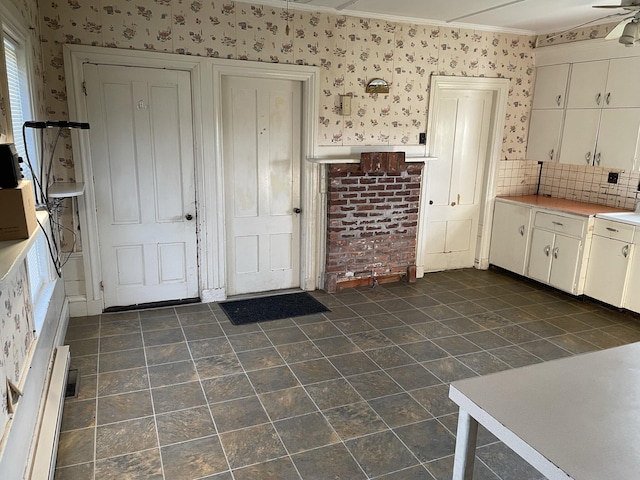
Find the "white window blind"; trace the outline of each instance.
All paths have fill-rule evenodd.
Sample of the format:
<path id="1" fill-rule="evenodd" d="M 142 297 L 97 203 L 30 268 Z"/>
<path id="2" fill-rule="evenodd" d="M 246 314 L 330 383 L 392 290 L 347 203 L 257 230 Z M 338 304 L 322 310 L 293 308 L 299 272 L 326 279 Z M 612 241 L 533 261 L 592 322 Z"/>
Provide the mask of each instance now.
<path id="1" fill-rule="evenodd" d="M 24 159 L 26 158 L 26 151 L 22 133 L 22 126 L 25 120 L 23 112 L 24 110 L 25 102 L 23 90 L 26 83 L 25 73 L 21 71 L 19 60 L 19 46 L 5 35 L 4 42 L 7 78 L 9 87 L 9 100 L 12 123 L 12 130 L 16 149 L 19 155 Z"/>
<path id="2" fill-rule="evenodd" d="M 5 63 L 9 94 L 9 104 L 14 142 L 18 155 L 26 160 L 26 149 L 33 153 L 33 145 L 26 145 L 22 133 L 22 126 L 26 118 L 30 118 L 29 83 L 23 46 L 5 33 L 4 37 Z M 50 280 L 49 262 L 45 237 L 41 234 L 27 254 L 27 267 L 32 303 L 36 303 L 37 299 L 43 288 Z M 25 177 L 31 179 L 31 173 L 24 163 L 23 165 L 23 173 Z M 31 159 L 34 169 L 37 168 L 35 164 L 36 160 L 35 156 L 31 154 Z M 33 137 L 27 137 L 27 142 L 32 142 Z"/>

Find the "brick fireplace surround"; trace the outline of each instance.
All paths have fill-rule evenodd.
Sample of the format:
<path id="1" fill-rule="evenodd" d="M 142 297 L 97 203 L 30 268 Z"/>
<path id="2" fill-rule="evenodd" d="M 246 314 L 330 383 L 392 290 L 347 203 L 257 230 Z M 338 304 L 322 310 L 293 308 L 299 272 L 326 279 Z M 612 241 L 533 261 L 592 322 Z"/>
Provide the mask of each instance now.
<path id="1" fill-rule="evenodd" d="M 419 197 L 423 163 L 405 163 L 404 152 L 361 153 L 360 164 L 333 164 L 329 168 L 326 287 L 330 293 L 342 288 L 397 280 L 406 274 L 410 280 L 415 279 L 416 246 Z"/>

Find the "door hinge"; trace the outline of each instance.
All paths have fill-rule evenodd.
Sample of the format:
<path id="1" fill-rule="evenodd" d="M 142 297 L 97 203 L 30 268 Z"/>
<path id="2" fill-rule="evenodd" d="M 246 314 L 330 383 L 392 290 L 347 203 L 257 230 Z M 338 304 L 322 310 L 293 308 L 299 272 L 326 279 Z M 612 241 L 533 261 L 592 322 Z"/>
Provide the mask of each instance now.
<path id="1" fill-rule="evenodd" d="M 86 82 L 84 80 L 82 83 L 82 90 L 85 96 L 87 96 Z"/>
<path id="2" fill-rule="evenodd" d="M 100 290 L 103 291 L 104 291 L 104 286 L 103 281 L 100 281 Z"/>

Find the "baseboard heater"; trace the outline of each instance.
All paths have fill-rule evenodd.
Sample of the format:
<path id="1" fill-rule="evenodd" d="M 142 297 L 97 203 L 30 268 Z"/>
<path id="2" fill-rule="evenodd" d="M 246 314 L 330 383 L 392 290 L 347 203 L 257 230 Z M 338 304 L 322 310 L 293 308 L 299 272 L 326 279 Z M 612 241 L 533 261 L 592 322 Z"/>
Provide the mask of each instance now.
<path id="1" fill-rule="evenodd" d="M 61 346 L 56 348 L 52 371 L 45 398 L 45 402 L 31 470 L 30 479 L 34 480 L 53 479 L 54 476 L 59 437 L 67 380 L 70 355 L 68 346 Z"/>

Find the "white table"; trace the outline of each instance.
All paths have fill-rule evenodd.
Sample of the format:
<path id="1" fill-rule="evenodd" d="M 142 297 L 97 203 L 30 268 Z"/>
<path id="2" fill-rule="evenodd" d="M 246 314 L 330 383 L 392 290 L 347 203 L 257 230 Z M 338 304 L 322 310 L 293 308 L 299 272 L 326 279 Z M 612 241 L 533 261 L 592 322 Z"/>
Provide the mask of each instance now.
<path id="1" fill-rule="evenodd" d="M 472 480 L 478 422 L 485 427 L 540 472 L 550 479 L 603 480 L 636 480 L 640 478 L 640 343 L 623 346 L 451 383 L 449 397 L 460 406 L 453 476 L 454 480 Z"/>

